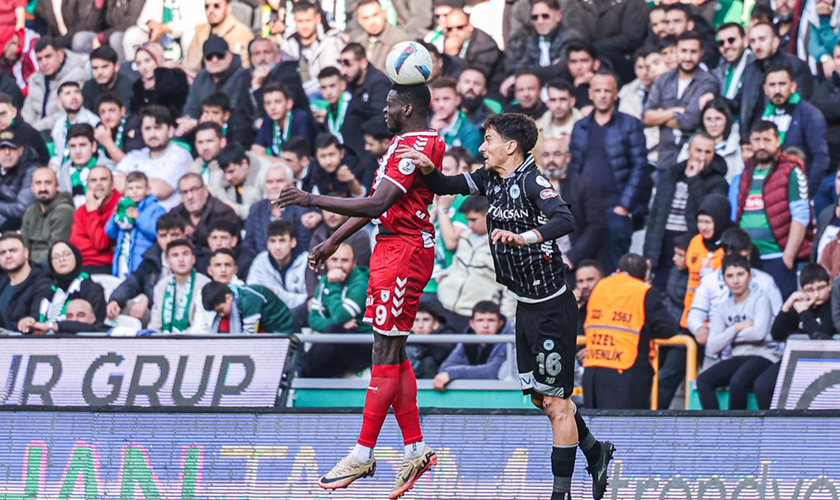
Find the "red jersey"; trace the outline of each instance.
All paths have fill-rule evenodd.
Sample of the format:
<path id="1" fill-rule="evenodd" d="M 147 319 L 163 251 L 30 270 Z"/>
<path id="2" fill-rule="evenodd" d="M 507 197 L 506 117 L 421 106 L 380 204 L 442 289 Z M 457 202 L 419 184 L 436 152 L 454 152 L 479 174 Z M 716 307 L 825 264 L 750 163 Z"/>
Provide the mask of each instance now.
<path id="1" fill-rule="evenodd" d="M 433 203 L 433 194 L 426 185 L 422 173 L 418 171 L 410 159 L 397 159 L 396 149 L 400 146 L 405 145 L 412 147 L 429 157 L 437 169 L 441 170 L 445 147 L 443 139 L 433 130 L 398 135 L 393 138 L 386 153 L 380 160 L 371 191 L 371 197 L 383 180 L 391 182 L 404 192 L 403 196 L 373 223 L 382 224 L 386 230 L 396 235 L 413 238 L 421 238 L 423 248 L 430 248 L 434 246 L 434 228 L 427 208 Z"/>

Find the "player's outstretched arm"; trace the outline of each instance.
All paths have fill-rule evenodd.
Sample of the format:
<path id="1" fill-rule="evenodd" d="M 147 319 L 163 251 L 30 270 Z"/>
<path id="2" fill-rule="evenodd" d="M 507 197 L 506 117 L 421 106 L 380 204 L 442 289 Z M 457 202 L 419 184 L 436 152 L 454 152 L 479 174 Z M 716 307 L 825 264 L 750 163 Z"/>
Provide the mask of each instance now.
<path id="1" fill-rule="evenodd" d="M 446 176 L 436 169 L 432 161 L 423 153 L 408 146 L 401 146 L 396 150 L 397 158 L 401 160 L 409 158 L 425 177 L 426 184 L 433 193 L 439 195 L 446 195 L 461 194 L 466 195 L 479 193 L 474 181 L 472 186 L 467 178 L 468 174 L 452 176 Z"/>
<path id="2" fill-rule="evenodd" d="M 328 239 L 317 245 L 311 251 L 309 257 L 309 267 L 316 272 L 337 249 L 339 245 L 369 223 L 371 219 L 367 218 L 352 218 L 344 222 Z"/>
<path id="3" fill-rule="evenodd" d="M 355 217 L 372 219 L 380 216 L 398 200 L 403 196 L 404 192 L 392 182 L 382 182 L 372 196 L 363 198 L 342 198 L 311 194 L 300 190 L 294 187 L 289 187 L 283 190 L 278 198 L 271 203 L 282 208 L 287 206 L 294 205 L 305 207 L 315 207 L 351 217 Z"/>

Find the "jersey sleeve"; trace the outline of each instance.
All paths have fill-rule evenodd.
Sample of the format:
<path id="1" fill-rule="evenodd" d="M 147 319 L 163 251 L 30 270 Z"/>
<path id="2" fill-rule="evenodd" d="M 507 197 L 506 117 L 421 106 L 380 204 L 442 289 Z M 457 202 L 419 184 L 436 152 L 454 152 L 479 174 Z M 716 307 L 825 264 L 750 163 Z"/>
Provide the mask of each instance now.
<path id="1" fill-rule="evenodd" d="M 568 204 L 561 197 L 557 191 L 545 177 L 538 173 L 526 177 L 524 181 L 524 188 L 526 195 L 540 211 L 548 218 L 548 222 L 535 229 L 543 236 L 543 241 L 551 241 L 571 233 L 575 230 L 575 223 Z"/>
<path id="2" fill-rule="evenodd" d="M 421 174 L 416 167 L 413 161 L 409 159 L 400 159 L 397 154 L 393 154 L 388 160 L 384 174 L 384 178 L 397 186 L 405 193 L 410 189 Z M 403 143 L 426 155 L 434 164 L 439 171 L 441 168 L 444 147 L 442 141 L 438 136 L 433 137 L 424 135 L 412 137 Z M 441 141 L 440 148 L 438 144 L 438 141 Z"/>

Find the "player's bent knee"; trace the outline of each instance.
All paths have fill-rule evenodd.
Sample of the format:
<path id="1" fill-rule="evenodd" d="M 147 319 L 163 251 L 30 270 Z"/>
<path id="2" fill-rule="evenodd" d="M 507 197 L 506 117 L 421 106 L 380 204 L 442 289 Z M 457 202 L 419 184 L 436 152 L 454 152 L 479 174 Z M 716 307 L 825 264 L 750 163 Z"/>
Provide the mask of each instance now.
<path id="1" fill-rule="evenodd" d="M 562 421 L 568 419 L 574 419 L 575 407 L 574 403 L 570 399 L 566 399 L 548 396 L 543 396 L 543 407 L 549 417 L 552 421 Z"/>

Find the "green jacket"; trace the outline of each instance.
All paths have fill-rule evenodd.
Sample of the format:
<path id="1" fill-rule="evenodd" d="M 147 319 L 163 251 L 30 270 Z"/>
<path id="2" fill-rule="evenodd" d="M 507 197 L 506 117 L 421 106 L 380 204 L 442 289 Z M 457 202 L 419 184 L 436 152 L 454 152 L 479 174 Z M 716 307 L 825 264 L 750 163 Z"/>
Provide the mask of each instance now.
<path id="1" fill-rule="evenodd" d="M 340 326 L 353 319 L 357 320 L 358 325 L 354 332 L 359 333 L 372 333 L 372 327 L 363 321 L 366 303 L 369 274 L 368 268 L 362 267 L 356 267 L 344 283 L 328 283 L 326 275 L 321 277 L 317 286 L 309 315 L 309 324 L 312 329 L 319 332 L 328 332 L 336 326 Z"/>
<path id="2" fill-rule="evenodd" d="M 27 209 L 23 216 L 21 232 L 26 247 L 30 249 L 30 261 L 35 262 L 43 262 L 47 260 L 49 248 L 56 242 L 69 239 L 73 222 L 74 207 L 72 201 L 72 197 L 69 193 L 59 192 L 54 200 L 47 205 L 46 209 L 42 213 L 39 203 L 34 204 Z"/>
<path id="3" fill-rule="evenodd" d="M 259 285 L 249 285 L 238 288 L 238 303 L 243 333 L 255 333 L 261 330 L 270 333 L 278 333 L 289 334 L 294 333 L 295 329 L 294 319 L 290 310 L 270 289 Z"/>

